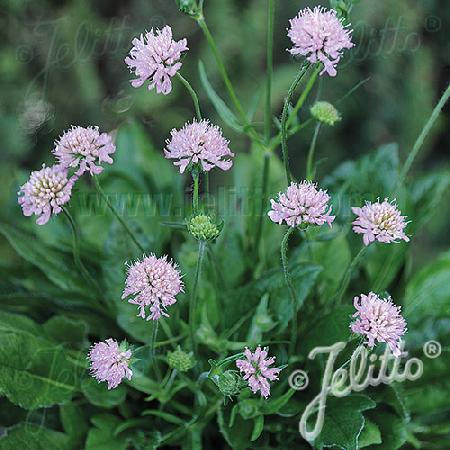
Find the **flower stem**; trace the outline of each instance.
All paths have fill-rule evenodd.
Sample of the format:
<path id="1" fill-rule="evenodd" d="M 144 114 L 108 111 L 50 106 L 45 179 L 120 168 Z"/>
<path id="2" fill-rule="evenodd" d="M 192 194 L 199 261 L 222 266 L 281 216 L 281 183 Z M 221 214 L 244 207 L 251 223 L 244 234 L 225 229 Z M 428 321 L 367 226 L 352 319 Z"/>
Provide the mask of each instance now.
<path id="1" fill-rule="evenodd" d="M 193 351 L 196 358 L 197 359 L 196 325 L 195 316 L 197 312 L 197 295 L 198 283 L 200 278 L 201 268 L 205 252 L 206 245 L 206 241 L 199 241 L 198 256 L 192 291 L 191 299 L 189 307 L 189 312 L 190 334 L 192 345 Z"/>
<path id="2" fill-rule="evenodd" d="M 258 254 L 259 247 L 262 234 L 263 225 L 264 213 L 266 206 L 266 201 L 268 190 L 271 152 L 270 154 L 267 150 L 264 155 L 263 165 L 262 186 L 261 202 L 260 206 L 260 210 L 256 232 L 255 245 L 255 253 Z"/>
<path id="3" fill-rule="evenodd" d="M 159 321 L 157 320 L 152 320 L 152 330 L 150 342 L 150 365 L 154 367 L 156 372 L 158 372 L 156 368 L 155 355 L 155 345 L 156 345 Z"/>
<path id="4" fill-rule="evenodd" d="M 288 111 L 291 100 L 296 89 L 306 72 L 309 67 L 309 63 L 305 63 L 300 69 L 294 81 L 289 88 L 287 96 L 284 103 L 281 120 L 281 141 L 283 161 L 284 163 L 287 181 L 288 186 L 291 182 L 291 176 L 289 168 L 289 164 L 287 142 L 287 127 Z"/>
<path id="5" fill-rule="evenodd" d="M 321 123 L 317 123 L 316 127 L 315 128 L 313 136 L 308 153 L 307 159 L 306 174 L 306 178 L 308 181 L 312 181 L 315 175 L 314 160 L 315 151 L 317 139 L 320 128 Z"/>
<path id="6" fill-rule="evenodd" d="M 248 120 L 245 112 L 235 92 L 223 61 L 214 39 L 210 32 L 203 15 L 200 15 L 196 20 L 206 39 L 216 61 L 218 68 L 230 98 L 236 110 L 245 129 L 247 129 L 250 136 L 255 142 L 261 145 L 261 139 L 260 137 Z"/>
<path id="7" fill-rule="evenodd" d="M 341 304 L 342 297 L 345 292 L 347 288 L 352 274 L 357 265 L 367 249 L 364 245 L 353 259 L 349 265 L 341 280 L 340 284 L 340 288 L 335 296 L 335 304 Z"/>
<path id="8" fill-rule="evenodd" d="M 296 117 L 298 113 L 302 107 L 307 98 L 317 79 L 319 73 L 321 69 L 320 65 L 314 71 L 310 77 L 304 89 L 291 113 L 288 118 L 287 127 L 289 127 Z"/>
<path id="9" fill-rule="evenodd" d="M 267 65 L 266 72 L 266 87 L 265 110 L 264 121 L 265 141 L 267 145 L 270 142 L 272 117 L 271 110 L 271 91 L 273 71 L 273 37 L 275 7 L 274 0 L 267 0 L 267 42 L 266 65 Z"/>
<path id="10" fill-rule="evenodd" d="M 108 197 L 104 192 L 100 185 L 98 179 L 94 176 L 94 182 L 97 190 L 100 195 L 113 214 L 117 219 L 126 232 L 139 250 L 144 254 L 145 250 L 138 241 L 126 223 L 114 207 Z"/>
<path id="11" fill-rule="evenodd" d="M 193 207 L 193 213 L 194 215 L 198 213 L 199 197 L 199 175 L 198 171 L 194 169 L 192 172 L 193 182 L 194 182 L 193 191 L 193 197 L 192 201 Z"/>
<path id="12" fill-rule="evenodd" d="M 183 77 L 178 71 L 176 75 L 178 78 L 186 88 L 191 97 L 193 101 L 196 114 L 197 120 L 201 122 L 202 118 L 198 97 L 195 91 L 192 87 L 188 80 Z"/>
<path id="13" fill-rule="evenodd" d="M 281 243 L 281 248 L 280 250 L 282 263 L 285 280 L 287 285 L 292 304 L 292 314 L 291 331 L 290 350 L 290 354 L 293 355 L 296 349 L 298 325 L 297 312 L 298 302 L 291 276 L 289 270 L 287 253 L 288 247 L 288 241 L 291 234 L 295 231 L 295 227 L 289 227 Z"/>
<path id="14" fill-rule="evenodd" d="M 84 265 L 81 259 L 79 251 L 79 234 L 77 226 L 73 218 L 67 209 L 63 207 L 63 212 L 67 219 L 71 228 L 72 234 L 72 247 L 74 262 L 84 279 L 88 283 L 98 291 L 101 292 L 99 287 L 87 269 Z"/>
<path id="15" fill-rule="evenodd" d="M 449 84 L 431 114 L 420 134 L 416 140 L 411 151 L 408 156 L 407 160 L 406 160 L 396 184 L 396 189 L 398 189 L 404 181 L 410 169 L 413 164 L 416 157 L 423 144 L 425 139 L 431 130 L 442 109 L 448 100 L 450 96 L 450 84 Z"/>

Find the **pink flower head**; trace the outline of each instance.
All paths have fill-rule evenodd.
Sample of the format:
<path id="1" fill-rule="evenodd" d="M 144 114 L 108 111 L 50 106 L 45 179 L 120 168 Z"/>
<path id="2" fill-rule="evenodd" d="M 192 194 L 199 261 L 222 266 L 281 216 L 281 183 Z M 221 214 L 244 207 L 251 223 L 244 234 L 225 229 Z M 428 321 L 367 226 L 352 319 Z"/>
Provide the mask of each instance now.
<path id="1" fill-rule="evenodd" d="M 103 342 L 99 342 L 92 346 L 88 355 L 91 362 L 90 367 L 90 374 L 100 382 L 108 381 L 108 389 L 114 389 L 120 384 L 123 378 L 132 379 L 132 371 L 129 367 L 132 352 L 122 344 L 119 346 L 117 342 L 110 338 Z"/>
<path id="2" fill-rule="evenodd" d="M 279 193 L 278 198 L 278 202 L 271 198 L 271 204 L 272 210 L 267 213 L 272 221 L 281 224 L 284 220 L 290 227 L 296 227 L 302 224 L 321 225 L 328 223 L 329 227 L 336 217 L 331 215 L 331 206 L 328 206 L 329 196 L 326 192 L 321 189 L 318 190 L 315 184 L 309 181 L 303 181 L 299 183 L 292 182 L 285 193 Z"/>
<path id="3" fill-rule="evenodd" d="M 18 193 L 18 202 L 21 206 L 25 216 L 30 216 L 34 214 L 38 216 L 36 223 L 40 225 L 46 224 L 52 215 L 58 215 L 62 210 L 62 206 L 70 200 L 74 179 L 68 179 L 67 169 L 59 165 L 48 167 L 44 164 L 41 170 L 32 172 L 29 179 L 20 189 Z"/>
<path id="4" fill-rule="evenodd" d="M 403 232 L 408 222 L 405 221 L 406 217 L 401 215 L 395 204 L 385 199 L 382 203 L 378 202 L 374 203 L 366 202 L 366 205 L 361 208 L 357 207 L 352 208 L 353 213 L 358 216 L 356 220 L 352 222 L 354 233 L 363 234 L 363 241 L 366 246 L 376 240 L 380 242 L 387 243 L 397 242 L 400 239 L 409 242 L 408 236 Z"/>
<path id="5" fill-rule="evenodd" d="M 331 76 L 336 76 L 336 67 L 341 57 L 343 49 L 355 46 L 351 41 L 351 36 L 352 30 L 346 29 L 334 10 L 326 10 L 325 8 L 317 6 L 312 10 L 308 8 L 301 10 L 296 17 L 290 20 L 290 27 L 288 30 L 288 35 L 294 46 L 288 51 L 293 55 L 299 55 L 306 56 L 309 62 L 314 63 L 320 62 L 324 64 L 324 68 L 321 73 L 327 72 Z"/>
<path id="6" fill-rule="evenodd" d="M 171 79 L 180 69 L 182 65 L 180 61 L 181 53 L 188 50 L 187 44 L 187 40 L 183 39 L 177 42 L 172 39 L 172 30 L 170 26 L 166 26 L 161 30 L 157 29 L 156 33 L 152 30 L 132 40 L 133 47 L 128 55 L 125 59 L 125 62 L 138 78 L 131 81 L 132 86 L 136 88 L 142 86 L 145 81 L 149 81 L 148 89 L 151 90 L 156 87 L 156 91 L 165 95 L 169 94 L 172 89 Z"/>
<path id="7" fill-rule="evenodd" d="M 126 284 L 122 297 L 122 299 L 132 296 L 128 301 L 132 304 L 138 305 L 139 311 L 139 316 L 147 320 L 157 320 L 162 316 L 168 316 L 164 309 L 176 302 L 175 296 L 184 289 L 180 273 L 177 269 L 176 264 L 171 261 L 167 261 L 167 256 L 157 258 L 153 253 L 149 256 L 145 256 L 141 261 L 137 261 L 128 268 Z M 150 314 L 146 316 L 146 307 L 149 307 Z"/>
<path id="8" fill-rule="evenodd" d="M 244 380 L 247 380 L 249 386 L 253 393 L 257 393 L 259 390 L 262 397 L 267 398 L 270 394 L 270 386 L 269 381 L 278 380 L 278 376 L 281 370 L 280 368 L 269 368 L 275 361 L 275 357 L 271 357 L 267 358 L 268 354 L 268 349 L 266 346 L 263 350 L 259 345 L 253 354 L 246 346 L 244 353 L 245 359 L 235 361 L 237 367 L 243 375 Z"/>
<path id="9" fill-rule="evenodd" d="M 53 152 L 60 164 L 67 168 L 73 168 L 78 167 L 76 174 L 77 177 L 81 176 L 85 171 L 89 171 L 91 175 L 102 173 L 103 167 L 99 164 L 104 163 L 112 164 L 113 162 L 110 155 L 114 153 L 116 148 L 110 135 L 106 133 L 99 133 L 99 128 L 90 126 L 86 128 L 78 126 L 72 126 L 72 128 L 66 131 L 55 144 Z"/>
<path id="10" fill-rule="evenodd" d="M 360 297 L 354 297 L 354 305 L 357 311 L 353 316 L 358 318 L 349 326 L 353 332 L 363 335 L 367 337 L 367 343 L 370 348 L 374 347 L 375 341 L 387 343 L 394 356 L 397 357 L 401 355 L 401 350 L 400 346 L 401 338 L 406 332 L 406 322 L 401 313 L 401 307 L 394 305 L 390 296 L 386 299 L 381 299 L 375 293 L 371 292 L 367 295 L 361 294 Z"/>
<path id="11" fill-rule="evenodd" d="M 229 170 L 232 165 L 232 160 L 228 158 L 235 156 L 228 147 L 229 141 L 224 138 L 220 128 L 210 124 L 208 120 L 201 120 L 200 122 L 193 120 L 192 124 L 188 123 L 180 130 L 173 129 L 171 132 L 171 139 L 166 141 L 168 147 L 164 151 L 166 158 L 175 160 L 174 164 L 180 167 L 180 173 L 183 173 L 190 164 L 200 164 L 204 171 L 210 171 L 213 167 L 218 167 L 223 170 Z"/>

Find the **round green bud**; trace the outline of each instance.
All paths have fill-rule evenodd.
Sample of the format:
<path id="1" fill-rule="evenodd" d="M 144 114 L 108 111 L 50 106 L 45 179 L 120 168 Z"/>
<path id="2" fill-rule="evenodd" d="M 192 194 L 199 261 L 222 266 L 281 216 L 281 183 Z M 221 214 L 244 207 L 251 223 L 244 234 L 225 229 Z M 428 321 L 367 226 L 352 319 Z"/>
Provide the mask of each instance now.
<path id="1" fill-rule="evenodd" d="M 183 351 L 179 348 L 172 352 L 168 352 L 167 357 L 167 361 L 169 366 L 173 369 L 175 369 L 180 372 L 185 372 L 189 370 L 194 367 L 195 361 L 192 353 L 187 353 Z"/>
<path id="2" fill-rule="evenodd" d="M 224 395 L 229 396 L 236 395 L 239 393 L 242 386 L 242 380 L 240 376 L 236 371 L 232 370 L 228 370 L 223 373 L 214 377 L 214 381 L 220 391 Z"/>
<path id="3" fill-rule="evenodd" d="M 176 0 L 177 6 L 179 7 L 180 11 L 187 14 L 191 16 L 196 16 L 199 12 L 199 8 L 196 0 Z"/>
<path id="4" fill-rule="evenodd" d="M 195 239 L 199 240 L 208 241 L 216 239 L 219 235 L 220 231 L 216 224 L 212 222 L 211 218 L 206 215 L 198 215 L 190 219 L 188 226 L 189 232 L 193 235 Z"/>
<path id="5" fill-rule="evenodd" d="M 311 107 L 310 111 L 312 116 L 317 120 L 328 125 L 333 126 L 337 122 L 341 120 L 341 116 L 339 112 L 331 103 L 324 101 L 318 101 Z"/>

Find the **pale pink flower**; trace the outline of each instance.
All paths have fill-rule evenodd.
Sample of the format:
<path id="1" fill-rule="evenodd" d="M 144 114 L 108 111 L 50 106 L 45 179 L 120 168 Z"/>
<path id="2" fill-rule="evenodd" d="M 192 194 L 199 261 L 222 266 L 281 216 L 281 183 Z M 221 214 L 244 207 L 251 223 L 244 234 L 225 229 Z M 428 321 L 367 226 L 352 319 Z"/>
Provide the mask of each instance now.
<path id="1" fill-rule="evenodd" d="M 401 313 L 401 307 L 395 305 L 390 297 L 385 299 L 379 298 L 375 293 L 371 292 L 367 295 L 361 294 L 359 298 L 357 295 L 354 299 L 354 305 L 357 311 L 353 316 L 358 318 L 349 326 L 353 332 L 366 336 L 368 346 L 372 349 L 375 345 L 375 341 L 387 343 L 393 355 L 397 357 L 401 355 L 401 337 L 406 333 L 406 322 Z"/>
<path id="2" fill-rule="evenodd" d="M 68 179 L 67 169 L 57 164 L 47 168 L 44 163 L 41 170 L 32 172 L 29 179 L 20 189 L 18 193 L 18 202 L 21 206 L 25 216 L 29 216 L 34 215 L 38 216 L 36 223 L 40 225 L 46 224 L 52 215 L 58 215 L 62 210 L 62 206 L 70 200 L 74 179 Z"/>
<path id="3" fill-rule="evenodd" d="M 145 81 L 149 81 L 148 90 L 155 88 L 157 92 L 166 95 L 172 91 L 171 77 L 175 76 L 182 66 L 181 60 L 181 53 L 188 50 L 186 38 L 176 42 L 172 38 L 172 30 L 170 26 L 166 26 L 161 30 L 157 29 L 156 32 L 152 29 L 139 37 L 132 40 L 133 47 L 130 52 L 129 56 L 125 57 L 125 62 L 138 78 L 131 81 L 132 86 L 136 88 L 142 86 Z"/>
<path id="4" fill-rule="evenodd" d="M 88 357 L 91 361 L 90 368 L 90 374 L 100 382 L 108 381 L 108 389 L 114 389 L 120 384 L 123 378 L 131 379 L 133 373 L 129 366 L 132 354 L 131 350 L 127 349 L 125 344 L 118 345 L 116 341 L 110 338 L 103 342 L 98 342 L 91 347 Z"/>
<path id="5" fill-rule="evenodd" d="M 348 49 L 354 46 L 351 40 L 351 36 L 352 30 L 346 29 L 334 10 L 326 10 L 325 8 L 317 6 L 312 10 L 308 8 L 301 10 L 296 17 L 290 20 L 290 27 L 288 30 L 288 35 L 294 46 L 288 51 L 294 55 L 299 55 L 306 56 L 308 61 L 314 64 L 320 62 L 324 64 L 324 68 L 321 73 L 321 75 L 325 72 L 332 76 L 336 75 L 336 67 L 342 55 L 342 50 L 346 48 Z"/>
<path id="6" fill-rule="evenodd" d="M 110 135 L 106 133 L 100 133 L 99 128 L 90 126 L 86 128 L 78 126 L 72 126 L 72 128 L 66 131 L 55 143 L 55 147 L 53 153 L 61 165 L 67 168 L 78 168 L 76 174 L 77 178 L 87 171 L 92 175 L 99 174 L 104 170 L 101 164 L 104 163 L 112 164 L 114 160 L 109 156 L 114 153 L 116 148 Z"/>
<path id="7" fill-rule="evenodd" d="M 164 151 L 166 158 L 175 160 L 173 164 L 180 167 L 180 173 L 183 173 L 190 164 L 200 164 L 203 171 L 210 171 L 213 167 L 218 167 L 223 170 L 229 170 L 232 165 L 232 160 L 228 158 L 235 156 L 228 147 L 229 141 L 224 138 L 220 128 L 210 124 L 208 120 L 203 120 L 199 121 L 193 120 L 193 123 L 188 123 L 180 130 L 173 129 L 171 132 L 171 139 L 166 141 L 168 147 Z"/>
<path id="8" fill-rule="evenodd" d="M 317 189 L 316 185 L 309 181 L 303 181 L 299 183 L 292 182 L 285 193 L 279 193 L 278 197 L 278 201 L 271 199 L 272 210 L 267 213 L 272 221 L 282 225 L 283 222 L 292 227 L 296 227 L 303 224 L 308 225 L 322 225 L 327 222 L 330 227 L 336 216 L 330 215 L 332 206 L 328 206 L 329 196 L 326 192 L 321 189 Z"/>
<path id="9" fill-rule="evenodd" d="M 278 380 L 278 376 L 281 370 L 280 368 L 269 368 L 275 361 L 275 357 L 268 357 L 268 348 L 266 347 L 262 349 L 259 345 L 253 353 L 246 347 L 244 351 L 244 355 L 246 359 L 238 360 L 236 361 L 236 365 L 247 382 L 253 393 L 257 393 L 259 390 L 262 397 L 267 398 L 270 394 L 270 381 Z"/>
<path id="10" fill-rule="evenodd" d="M 382 203 L 378 202 L 374 203 L 366 202 L 366 205 L 361 208 L 357 207 L 352 208 L 353 213 L 358 216 L 356 220 L 352 222 L 354 233 L 363 234 L 363 241 L 366 246 L 376 240 L 383 243 L 389 243 L 396 242 L 400 239 L 409 242 L 408 236 L 403 232 L 408 222 L 405 221 L 406 217 L 401 215 L 395 204 L 385 199 Z"/>
<path id="11" fill-rule="evenodd" d="M 126 285 L 121 299 L 132 297 L 127 301 L 132 304 L 138 305 L 139 312 L 139 316 L 147 320 L 157 320 L 162 316 L 169 316 L 165 311 L 168 306 L 176 303 L 176 295 L 183 291 L 183 285 L 180 274 L 175 263 L 167 260 L 167 256 L 157 258 L 153 253 L 149 256 L 145 256 L 141 261 L 138 260 L 128 267 Z M 149 311 L 145 311 L 148 306 Z"/>

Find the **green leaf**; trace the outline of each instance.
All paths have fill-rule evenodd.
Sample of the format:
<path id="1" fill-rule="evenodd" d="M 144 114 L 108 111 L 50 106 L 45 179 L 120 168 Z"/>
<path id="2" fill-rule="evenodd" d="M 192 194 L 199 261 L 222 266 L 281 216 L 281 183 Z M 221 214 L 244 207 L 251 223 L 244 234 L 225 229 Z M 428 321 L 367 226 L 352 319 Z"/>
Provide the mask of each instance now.
<path id="1" fill-rule="evenodd" d="M 363 448 L 372 445 L 379 444 L 382 442 L 381 438 L 381 434 L 379 429 L 377 425 L 366 418 L 365 422 L 364 427 L 359 437 L 359 448 Z"/>
<path id="2" fill-rule="evenodd" d="M 320 434 L 315 441 L 315 446 L 319 448 L 323 446 L 335 446 L 347 450 L 358 450 L 358 441 L 363 428 L 365 420 L 362 412 L 375 407 L 376 403 L 372 401 L 369 397 L 362 395 L 351 395 L 341 398 L 331 397 L 327 399 L 327 403 L 323 428 Z"/>
<path id="3" fill-rule="evenodd" d="M 36 425 L 28 422 L 27 423 L 7 431 L 7 435 L 3 437 L 0 437 L 0 450 L 16 450 L 20 449 L 33 450 L 69 450 L 70 448 L 68 436 L 63 433 L 51 430 L 40 425 Z"/>
<path id="4" fill-rule="evenodd" d="M 58 316 L 54 316 L 47 321 L 43 326 L 44 331 L 49 338 L 61 344 L 66 344 L 72 347 L 81 347 L 85 342 L 87 330 L 87 327 L 84 321 L 69 318 L 65 316 L 60 315 Z"/>
<path id="5" fill-rule="evenodd" d="M 63 428 L 68 437 L 70 446 L 72 448 L 81 448 L 89 428 L 89 425 L 84 412 L 81 407 L 72 403 L 60 407 L 60 417 Z"/>
<path id="6" fill-rule="evenodd" d="M 402 447 L 406 441 L 407 431 L 405 421 L 396 415 L 384 410 L 380 411 L 377 410 L 370 413 L 370 418 L 377 426 L 380 430 L 383 450 L 396 450 Z"/>
<path id="7" fill-rule="evenodd" d="M 354 312 L 354 307 L 347 305 L 336 308 L 335 310 L 320 318 L 309 327 L 304 338 L 300 341 L 301 352 L 307 355 L 313 348 L 321 346 L 329 346 L 339 342 L 347 342 L 352 334 L 349 327 L 352 320 L 351 317 Z"/>
<path id="8" fill-rule="evenodd" d="M 86 293 L 86 288 L 81 282 L 74 269 L 74 265 L 67 255 L 57 250 L 50 247 L 31 235 L 21 230 L 17 227 L 12 227 L 5 224 L 0 224 L 0 233 L 2 233 L 20 256 L 25 260 L 40 269 L 47 278 L 60 288 L 67 291 L 73 291 Z"/>
<path id="9" fill-rule="evenodd" d="M 264 427 L 264 416 L 262 415 L 258 415 L 254 420 L 254 426 L 250 440 L 253 442 L 257 440 L 259 438 L 263 431 Z"/>
<path id="10" fill-rule="evenodd" d="M 127 441 L 125 438 L 115 435 L 115 430 L 121 422 L 119 418 L 111 415 L 104 414 L 102 415 L 98 415 L 92 418 L 92 423 L 96 426 L 90 430 L 87 438 L 85 450 L 126 450 L 127 446 Z"/>
<path id="11" fill-rule="evenodd" d="M 209 82 L 203 62 L 200 59 L 198 64 L 200 79 L 206 92 L 206 93 L 214 106 L 217 112 L 220 117 L 229 127 L 238 132 L 242 132 L 243 129 L 234 113 L 230 110 L 222 99 L 218 95 L 214 89 Z"/>
<path id="12" fill-rule="evenodd" d="M 407 284 L 404 305 L 404 314 L 410 327 L 413 324 L 418 324 L 424 321 L 426 317 L 450 317 L 450 303 L 448 300 L 450 297 L 450 252 L 447 252 L 438 259 L 427 265 L 417 272 Z"/>
<path id="13" fill-rule="evenodd" d="M 240 415 L 236 415 L 232 425 L 230 423 L 230 415 L 231 413 L 230 408 L 226 408 L 222 406 L 217 410 L 217 420 L 221 433 L 229 445 L 235 450 L 246 450 L 252 447 L 250 444 L 254 426 L 252 420 L 244 420 Z"/>
<path id="14" fill-rule="evenodd" d="M 34 409 L 63 403 L 69 400 L 77 387 L 77 380 L 80 369 L 67 356 L 62 346 L 56 345 L 52 342 L 42 337 L 46 334 L 36 326 L 32 322 L 14 314 L 0 313 L 0 339 L 2 343 L 0 347 L 0 390 L 8 397 L 10 401 L 26 409 Z M 23 324 L 27 325 L 22 329 Z"/>
<path id="15" fill-rule="evenodd" d="M 82 381 L 81 386 L 81 391 L 91 404 L 104 408 L 111 408 L 124 402 L 126 395 L 126 388 L 124 384 L 120 384 L 117 388 L 108 390 L 106 382 L 99 382 L 90 376 L 86 376 Z"/>

